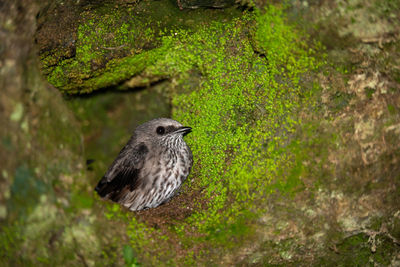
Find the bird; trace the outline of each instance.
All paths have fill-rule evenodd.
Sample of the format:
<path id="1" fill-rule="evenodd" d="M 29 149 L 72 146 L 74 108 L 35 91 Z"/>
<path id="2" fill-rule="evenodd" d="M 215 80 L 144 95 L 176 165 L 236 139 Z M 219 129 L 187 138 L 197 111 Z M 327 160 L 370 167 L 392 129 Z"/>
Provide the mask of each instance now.
<path id="1" fill-rule="evenodd" d="M 118 203 L 132 211 L 138 211 L 157 207 L 167 202 L 175 196 L 179 191 L 181 186 L 188 176 L 193 164 L 193 158 L 191 150 L 184 140 L 183 137 L 192 131 L 191 127 L 184 126 L 176 120 L 165 118 L 157 118 L 144 123 L 138 126 L 127 143 L 122 149 L 105 174 L 94 189 L 102 199 L 108 199 Z"/>

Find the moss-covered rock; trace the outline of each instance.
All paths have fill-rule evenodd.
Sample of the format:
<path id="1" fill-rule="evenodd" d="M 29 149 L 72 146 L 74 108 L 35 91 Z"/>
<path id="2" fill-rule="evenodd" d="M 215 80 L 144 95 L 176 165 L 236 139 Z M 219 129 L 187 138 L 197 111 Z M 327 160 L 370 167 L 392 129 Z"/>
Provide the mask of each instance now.
<path id="1" fill-rule="evenodd" d="M 169 216 L 171 226 L 154 229 L 149 221 L 140 216 L 129 222 L 128 232 L 134 249 L 145 262 L 157 262 L 174 257 L 180 263 L 189 262 L 199 255 L 195 248 L 201 246 L 217 249 L 233 249 L 237 241 L 255 235 L 252 223 L 266 209 L 261 203 L 269 194 L 277 189 L 290 193 L 301 184 L 297 162 L 290 160 L 291 156 L 283 149 L 299 121 L 295 114 L 304 105 L 308 105 L 314 84 L 309 82 L 311 73 L 318 65 L 304 42 L 304 38 L 292 27 L 287 24 L 280 8 L 270 6 L 265 10 L 245 15 L 228 23 L 213 22 L 191 34 L 184 30 L 177 31 L 176 35 L 162 38 L 171 48 L 145 71 L 153 73 L 175 73 L 175 85 L 170 90 L 173 108 L 172 117 L 193 128 L 195 132 L 186 138 L 195 156 L 194 167 L 189 181 L 184 190 L 179 210 L 190 209 L 184 219 L 175 220 Z M 293 174 L 278 178 L 283 169 L 292 170 Z M 157 258 L 147 254 L 150 247 L 159 254 Z M 109 217 L 118 216 L 118 212 L 110 209 Z M 189 199 L 192 192 L 198 192 L 195 199 Z M 217 255 L 201 251 L 211 258 Z M 158 210 L 170 209 L 167 204 Z M 175 254 L 173 250 L 178 250 L 181 254 Z M 148 216 L 154 218 L 151 210 Z M 156 239 L 155 243 L 148 241 Z"/>
<path id="2" fill-rule="evenodd" d="M 74 23 L 76 32 L 74 36 L 69 49 L 64 49 L 64 45 L 53 46 L 54 42 L 47 44 L 39 43 L 44 73 L 51 84 L 65 92 L 71 93 L 87 93 L 102 88 L 118 85 L 136 75 L 136 82 L 127 83 L 124 87 L 142 86 L 166 77 L 170 77 L 172 73 L 164 73 L 164 77 L 157 73 L 148 72 L 144 75 L 139 76 L 146 68 L 155 64 L 157 60 L 165 54 L 166 50 L 170 49 L 169 44 L 162 41 L 162 37 L 174 35 L 178 30 L 183 29 L 190 31 L 195 31 L 200 27 L 212 20 L 230 19 L 240 13 L 233 8 L 226 10 L 197 10 L 188 12 L 180 11 L 176 5 L 169 1 L 141 1 L 132 5 L 121 3 L 117 7 L 113 4 L 102 4 L 93 6 L 88 10 L 81 12 Z M 47 28 L 43 27 L 36 35 L 41 36 Z M 58 38 L 58 34 L 48 37 Z M 70 24 L 64 26 L 71 28 Z"/>
<path id="3" fill-rule="evenodd" d="M 338 33 L 321 38 L 328 46 L 326 58 L 317 43 L 288 21 L 286 11 L 297 21 L 300 12 L 321 8 L 320 12 L 305 14 L 321 14 L 324 9 L 337 14 L 358 14 L 352 1 L 331 6 L 326 2 L 308 6 L 308 2 L 294 2 L 286 10 L 271 4 L 260 10 L 240 12 L 234 9 L 182 11 L 172 2 L 173 32 L 161 31 L 153 43 L 144 39 L 135 44 L 131 11 L 139 7 L 145 9 L 150 2 L 119 1 L 120 5 L 93 5 L 92 1 L 61 1 L 66 5 L 76 3 L 73 19 L 64 17 L 76 31 L 66 30 L 67 36 L 44 44 L 45 34 L 37 35 L 45 70 L 57 70 L 66 92 L 87 92 L 93 89 L 118 84 L 111 89 L 151 85 L 147 90 L 105 90 L 79 97 L 63 96 L 39 77 L 33 45 L 25 40 L 33 37 L 35 16 L 38 6 L 19 0 L 25 9 L 9 3 L 0 12 L 6 19 L 2 25 L 11 35 L 5 41 L 0 83 L 6 85 L 1 98 L 0 158 L 2 162 L 0 177 L 0 263 L 7 265 L 52 265 L 116 266 L 213 265 L 297 266 L 306 265 L 398 265 L 399 219 L 399 118 L 400 103 L 398 65 L 400 49 L 398 37 L 384 34 L 381 41 L 356 44 L 360 34 L 345 38 Z M 193 170 L 180 195 L 158 208 L 136 213 L 129 212 L 114 203 L 101 201 L 93 191 L 94 186 L 139 123 L 158 116 L 170 116 L 193 127 L 193 132 L 185 138 L 192 148 L 195 160 Z M 377 12 L 399 13 L 391 1 L 386 4 L 378 4 Z M 157 13 L 151 18 L 160 20 L 165 13 Z M 119 33 L 115 38 L 109 35 L 109 31 Z M 353 24 L 348 30 L 358 29 Z"/>

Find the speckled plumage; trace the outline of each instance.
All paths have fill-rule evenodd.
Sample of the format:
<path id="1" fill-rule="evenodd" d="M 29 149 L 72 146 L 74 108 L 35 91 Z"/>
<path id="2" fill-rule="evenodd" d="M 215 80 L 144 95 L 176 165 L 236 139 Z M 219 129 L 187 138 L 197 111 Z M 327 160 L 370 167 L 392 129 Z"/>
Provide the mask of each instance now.
<path id="1" fill-rule="evenodd" d="M 183 139 L 183 136 L 191 131 L 191 127 L 184 127 L 178 122 L 174 120 L 165 118 L 160 118 L 149 121 L 137 127 L 133 135 L 126 145 L 121 151 L 95 189 L 102 198 L 111 200 L 117 202 L 133 211 L 156 207 L 170 200 L 173 196 L 177 194 L 182 184 L 188 176 L 193 163 L 192 154 L 190 149 Z"/>

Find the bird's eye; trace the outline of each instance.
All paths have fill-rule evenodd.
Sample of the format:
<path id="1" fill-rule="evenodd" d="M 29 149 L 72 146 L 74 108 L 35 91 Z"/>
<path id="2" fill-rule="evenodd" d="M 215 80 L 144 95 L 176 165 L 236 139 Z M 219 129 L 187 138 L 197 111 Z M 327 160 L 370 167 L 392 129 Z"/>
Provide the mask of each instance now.
<path id="1" fill-rule="evenodd" d="M 157 134 L 162 135 L 165 133 L 165 128 L 161 126 L 159 126 L 159 128 L 158 126 L 156 130 Z"/>

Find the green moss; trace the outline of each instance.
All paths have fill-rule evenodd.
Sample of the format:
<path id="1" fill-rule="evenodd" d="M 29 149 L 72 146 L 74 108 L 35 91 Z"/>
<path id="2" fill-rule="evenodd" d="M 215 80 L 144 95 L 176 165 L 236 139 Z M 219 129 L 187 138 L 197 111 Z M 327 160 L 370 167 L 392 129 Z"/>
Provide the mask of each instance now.
<path id="1" fill-rule="evenodd" d="M 199 231 L 214 235 L 217 231 L 215 225 L 233 222 L 251 207 L 251 203 L 261 198 L 271 190 L 269 184 L 276 174 L 279 166 L 288 162 L 287 156 L 280 148 L 285 142 L 288 133 L 292 132 L 298 122 L 292 114 L 305 102 L 300 98 L 304 95 L 299 83 L 302 74 L 314 68 L 314 61 L 296 31 L 290 26 L 286 25 L 281 11 L 271 5 L 264 13 L 253 16 L 247 16 L 228 25 L 213 24 L 209 31 L 201 31 L 196 35 L 188 37 L 184 45 L 186 51 L 193 51 L 190 58 L 181 59 L 184 63 L 192 61 L 193 66 L 199 66 L 203 76 L 201 86 L 189 94 L 178 94 L 173 98 L 174 117 L 195 129 L 195 133 L 187 138 L 195 156 L 193 175 L 197 181 L 197 187 L 205 187 L 204 198 L 209 199 L 208 209 L 197 212 L 188 219 L 189 225 L 196 225 Z M 246 28 L 255 18 L 256 24 L 253 29 L 256 46 L 267 52 L 264 58 L 254 53 L 251 40 L 242 36 L 246 34 Z M 301 166 L 294 166 L 287 182 L 291 187 L 297 185 Z"/>
<path id="2" fill-rule="evenodd" d="M 300 122 L 295 112 L 308 103 L 314 85 L 303 83 L 304 78 L 318 65 L 312 56 L 313 51 L 307 47 L 300 33 L 288 25 L 281 10 L 271 5 L 265 11 L 246 15 L 229 23 L 214 22 L 192 34 L 182 30 L 174 36 L 164 37 L 162 41 L 170 47 L 157 59 L 157 65 L 149 67 L 147 71 L 160 74 L 175 73 L 177 87 L 171 92 L 174 118 L 186 125 L 190 125 L 195 130 L 186 139 L 193 152 L 195 162 L 191 175 L 193 181 L 187 184 L 193 190 L 202 190 L 202 198 L 193 200 L 198 204 L 206 202 L 207 208 L 198 209 L 184 221 L 179 223 L 174 229 L 188 249 L 200 242 L 222 246 L 227 248 L 232 247 L 238 239 L 252 235 L 251 223 L 264 208 L 255 204 L 262 202 L 265 196 L 277 189 L 287 192 L 291 192 L 301 185 L 301 174 L 303 170 L 300 158 L 294 162 L 287 149 L 288 139 Z M 138 232 L 143 234 L 143 225 L 138 227 L 134 220 L 131 224 L 135 232 L 130 233 L 133 243 L 144 242 L 152 234 L 148 232 L 143 236 L 138 236 Z M 185 239 L 185 233 L 195 231 L 197 238 Z M 194 84 L 192 73 L 199 73 Z M 282 169 L 290 170 L 282 178 Z M 280 184 L 273 183 L 279 176 Z M 190 261 L 191 257 L 189 253 L 185 260 Z"/>
<path id="3" fill-rule="evenodd" d="M 58 88 L 62 89 L 71 93 L 76 92 L 89 92 L 97 88 L 101 88 L 114 85 L 122 80 L 143 70 L 143 61 L 149 57 L 144 54 L 134 60 L 133 65 L 137 67 L 133 71 L 132 67 L 120 73 L 121 69 L 112 69 L 108 68 L 104 69 L 107 64 L 114 59 L 140 54 L 144 50 L 149 50 L 159 45 L 155 29 L 156 25 L 151 25 L 148 23 L 144 23 L 135 16 L 130 15 L 128 10 L 122 9 L 114 9 L 108 5 L 89 12 L 85 12 L 80 15 L 86 19 L 78 26 L 77 33 L 76 52 L 74 57 L 63 60 L 56 63 L 51 59 L 55 57 L 59 58 L 58 53 L 42 55 L 42 61 L 46 70 L 48 81 Z M 116 66 L 111 63 L 111 68 Z M 101 76 L 99 80 L 95 78 Z"/>
<path id="4" fill-rule="evenodd" d="M 364 90 L 365 91 L 365 95 L 366 95 L 368 99 L 372 99 L 372 97 L 376 90 L 375 89 L 375 88 L 366 87 Z"/>
<path id="5" fill-rule="evenodd" d="M 71 206 L 75 209 L 90 209 L 93 205 L 93 198 L 92 196 L 85 193 L 85 194 L 81 192 L 72 193 L 70 203 L 71 201 Z"/>
<path id="6" fill-rule="evenodd" d="M 61 87 L 69 92 L 88 92 L 93 89 L 115 85 L 138 73 L 146 79 L 150 77 L 174 77 L 174 87 L 169 91 L 173 107 L 172 116 L 183 124 L 192 126 L 194 130 L 186 139 L 193 151 L 195 162 L 189 181 L 185 185 L 187 190 L 202 191 L 201 197 L 193 200 L 198 208 L 186 220 L 174 222 L 167 237 L 165 233 L 144 224 L 133 218 L 127 218 L 117 205 L 109 205 L 105 216 L 112 220 L 129 220 L 127 232 L 133 249 L 143 261 L 157 265 L 160 261 L 175 258 L 175 249 L 169 240 L 171 236 L 179 238 L 180 245 L 187 253 L 176 260 L 181 263 L 191 264 L 199 254 L 192 249 L 200 244 L 233 249 L 238 241 L 247 239 L 255 233 L 251 224 L 265 208 L 260 204 L 268 194 L 277 190 L 286 193 L 292 193 L 302 186 L 301 178 L 305 171 L 302 164 L 301 145 L 289 139 L 300 122 L 296 112 L 310 101 L 310 97 L 315 89 L 314 84 L 308 83 L 310 72 L 318 66 L 305 42 L 306 38 L 292 26 L 288 25 L 282 11 L 270 5 L 266 10 L 247 13 L 231 21 L 220 21 L 204 22 L 192 27 L 176 28 L 172 34 L 167 30 L 162 33 L 150 27 L 146 31 L 147 36 L 157 35 L 156 47 L 147 51 L 136 51 L 131 41 L 135 33 L 123 22 L 116 32 L 122 36 L 103 44 L 109 31 L 106 20 L 87 21 L 79 27 L 77 56 L 74 62 L 61 67 L 60 77 Z M 121 99 L 105 103 L 98 99 L 103 96 L 96 95 L 91 99 L 77 99 L 70 103 L 82 123 L 84 133 L 93 136 L 98 135 L 95 122 L 85 123 L 92 117 L 109 121 L 109 111 L 98 107 L 113 106 Z M 119 151 L 106 151 L 104 147 L 95 142 L 86 148 L 90 152 L 85 156 L 111 157 Z M 107 47 L 117 47 L 123 44 L 124 56 L 104 60 L 108 51 L 95 48 L 101 45 Z M 83 208 L 91 206 L 84 195 L 74 193 L 71 197 L 73 207 Z M 117 149 L 124 144 L 123 136 L 129 136 L 125 131 L 112 134 L 122 138 L 110 138 L 104 135 L 104 140 L 118 140 L 119 144 L 111 147 Z M 94 166 L 97 180 L 107 166 Z M 68 81 L 61 78 L 68 72 Z M 76 66 L 80 66 L 80 71 L 76 72 Z"/>
<path id="7" fill-rule="evenodd" d="M 374 252 L 371 251 L 372 245 L 369 240 L 368 236 L 364 234 L 359 234 L 350 237 L 346 239 L 338 246 L 338 250 L 339 254 L 333 254 L 325 259 L 321 259 L 317 265 L 322 265 L 331 264 L 334 262 L 336 266 L 370 266 L 379 265 L 386 266 L 390 265 L 391 259 L 392 254 L 396 248 L 394 247 L 395 245 L 387 238 L 383 236 L 376 236 L 376 251 Z"/>
<path id="8" fill-rule="evenodd" d="M 339 111 L 347 107 L 351 100 L 354 96 L 354 94 L 348 94 L 343 92 L 337 91 L 331 96 L 329 104 L 331 109 L 334 111 Z M 370 91 L 366 91 L 366 93 L 368 97 L 372 97 L 372 93 Z"/>
<path id="9" fill-rule="evenodd" d="M 124 245 L 123 248 L 123 254 L 126 266 L 131 267 L 139 266 L 139 264 L 137 262 L 136 257 L 135 259 L 133 248 L 128 245 Z"/>
<path id="10" fill-rule="evenodd" d="M 181 29 L 196 31 L 199 27 L 213 19 L 229 19 L 240 12 L 232 8 L 225 10 L 195 10 L 191 12 L 181 12 L 171 1 L 142 1 L 133 6 L 122 6 L 118 8 L 113 5 L 106 4 L 95 8 L 90 11 L 86 11 L 81 14 L 82 20 L 77 29 L 76 51 L 73 57 L 62 56 L 62 48 L 57 48 L 53 51 L 44 53 L 41 57 L 45 73 L 49 82 L 59 89 L 69 93 L 87 93 L 100 88 L 114 86 L 140 73 L 148 66 L 157 65 L 156 62 L 169 47 L 162 39 L 162 36 L 173 36 Z M 147 73 L 152 76 L 156 80 L 158 73 Z M 148 77 L 144 77 L 144 83 Z"/>
<path id="11" fill-rule="evenodd" d="M 146 52 L 133 57 L 128 57 L 121 59 L 115 59 L 108 62 L 105 68 L 103 73 L 98 75 L 95 79 L 85 80 L 84 79 L 80 85 L 81 90 L 78 92 L 83 93 L 89 92 L 95 88 L 103 88 L 117 85 L 122 81 L 126 80 L 143 71 L 146 66 L 155 62 L 158 56 L 162 55 L 168 47 L 164 45 L 163 47 Z M 76 92 L 76 84 L 70 84 L 64 87 L 71 93 Z"/>

